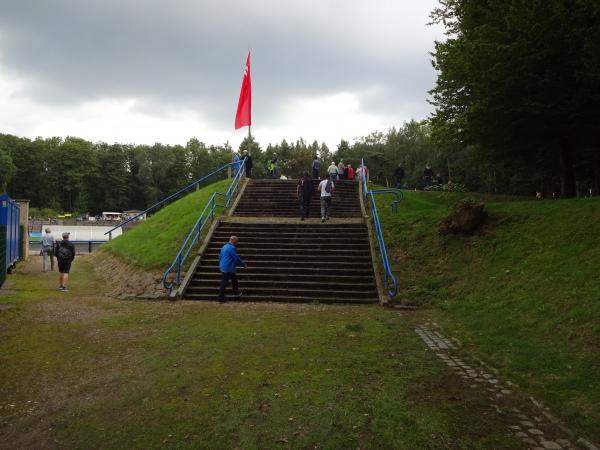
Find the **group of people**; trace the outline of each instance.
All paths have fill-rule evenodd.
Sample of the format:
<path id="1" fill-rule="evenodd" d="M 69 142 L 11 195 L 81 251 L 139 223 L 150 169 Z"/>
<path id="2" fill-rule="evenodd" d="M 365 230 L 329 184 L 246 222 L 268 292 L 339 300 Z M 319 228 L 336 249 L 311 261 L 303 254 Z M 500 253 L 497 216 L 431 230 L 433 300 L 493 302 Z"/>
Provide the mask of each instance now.
<path id="1" fill-rule="evenodd" d="M 71 265 L 76 255 L 75 247 L 69 239 L 71 233 L 67 232 L 62 233 L 62 241 L 55 241 L 50 228 L 46 228 L 41 240 L 41 246 L 42 263 L 43 273 L 49 270 L 54 271 L 54 258 L 56 258 L 59 272 L 59 290 L 64 291 L 68 291 L 67 286 Z"/>
<path id="2" fill-rule="evenodd" d="M 327 169 L 326 174 L 333 182 L 344 179 L 351 180 L 359 180 L 362 174 L 362 166 L 355 170 L 351 164 L 345 164 L 343 158 L 337 164 L 333 160 Z M 243 162 L 246 177 L 251 178 L 253 164 L 252 157 L 245 149 L 241 155 L 235 151 L 232 158 L 234 173 L 237 173 Z M 275 152 L 272 157 L 268 160 L 266 166 L 268 178 L 277 178 L 286 180 L 291 179 L 280 171 L 281 161 Z M 321 163 L 316 154 L 311 165 L 312 179 L 321 179 Z M 368 180 L 369 173 L 368 169 L 365 165 L 365 174 Z"/>
<path id="3" fill-rule="evenodd" d="M 434 177 L 434 172 L 429 163 L 427 163 L 423 172 L 422 179 L 422 183 L 424 188 L 434 185 L 442 185 L 444 182 L 440 173 L 437 173 Z M 403 164 L 399 163 L 394 172 L 395 188 L 400 189 L 404 187 L 404 183 L 405 171 Z"/>
<path id="4" fill-rule="evenodd" d="M 238 152 L 234 152 L 232 160 L 233 164 L 234 174 L 237 174 L 241 166 L 243 160 L 244 167 L 244 171 L 247 177 L 251 178 L 252 167 L 253 163 L 252 164 L 252 159 L 247 150 L 244 150 L 241 156 Z"/>
<path id="5" fill-rule="evenodd" d="M 297 187 L 297 195 L 299 206 L 301 220 L 310 217 L 310 205 L 314 192 L 313 181 L 308 172 L 307 172 L 298 180 Z M 327 177 L 321 180 L 317 188 L 320 195 L 321 221 L 324 222 L 329 219 L 332 202 L 332 197 L 335 186 L 333 177 Z"/>
<path id="6" fill-rule="evenodd" d="M 336 165 L 334 160 L 330 165 L 327 170 L 327 174 L 333 181 L 345 179 L 354 180 L 355 176 L 355 172 L 351 165 L 352 164 L 345 165 L 343 160 L 339 160 L 341 161 Z"/>

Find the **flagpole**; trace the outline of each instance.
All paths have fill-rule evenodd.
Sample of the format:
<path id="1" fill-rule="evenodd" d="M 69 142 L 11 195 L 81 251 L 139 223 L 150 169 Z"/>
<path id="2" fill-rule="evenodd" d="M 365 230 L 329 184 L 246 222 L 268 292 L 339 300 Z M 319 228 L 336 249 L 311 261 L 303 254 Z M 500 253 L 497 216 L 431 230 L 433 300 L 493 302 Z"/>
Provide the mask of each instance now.
<path id="1" fill-rule="evenodd" d="M 250 154 L 250 143 L 252 138 L 251 133 L 251 124 L 249 124 L 248 129 L 249 144 L 248 145 L 248 150 Z M 251 49 L 252 48 L 248 47 L 248 55 L 250 55 Z M 249 71 L 248 76 L 250 76 L 250 72 Z"/>

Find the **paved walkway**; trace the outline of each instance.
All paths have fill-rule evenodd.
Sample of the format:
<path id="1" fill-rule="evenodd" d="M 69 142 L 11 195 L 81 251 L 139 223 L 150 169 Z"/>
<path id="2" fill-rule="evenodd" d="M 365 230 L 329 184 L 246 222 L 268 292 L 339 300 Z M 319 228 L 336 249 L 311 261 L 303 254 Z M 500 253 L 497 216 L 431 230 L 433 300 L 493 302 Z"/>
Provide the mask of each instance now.
<path id="1" fill-rule="evenodd" d="M 517 404 L 522 404 L 522 397 L 518 391 L 518 387 L 509 381 L 503 382 L 498 375 L 498 371 L 480 361 L 468 362 L 476 359 L 462 351 L 460 342 L 444 337 L 434 324 L 429 324 L 415 327 L 416 332 L 428 347 L 432 351 L 471 389 L 480 391 L 486 395 L 491 405 L 506 424 L 509 431 L 534 450 L 556 450 L 582 448 L 593 450 L 599 449 L 585 438 L 575 436 L 573 432 L 564 427 L 541 402 L 529 396 L 530 405 L 516 407 Z"/>

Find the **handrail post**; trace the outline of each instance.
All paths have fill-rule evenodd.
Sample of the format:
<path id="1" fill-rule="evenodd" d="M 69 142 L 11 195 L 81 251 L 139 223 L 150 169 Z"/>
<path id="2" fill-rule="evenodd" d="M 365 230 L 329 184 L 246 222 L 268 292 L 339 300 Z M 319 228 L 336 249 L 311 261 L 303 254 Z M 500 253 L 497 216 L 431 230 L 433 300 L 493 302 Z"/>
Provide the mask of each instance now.
<path id="1" fill-rule="evenodd" d="M 178 256 L 178 266 L 176 280 L 177 287 L 179 287 L 180 283 L 181 267 L 182 263 L 182 259 L 181 252 Z"/>

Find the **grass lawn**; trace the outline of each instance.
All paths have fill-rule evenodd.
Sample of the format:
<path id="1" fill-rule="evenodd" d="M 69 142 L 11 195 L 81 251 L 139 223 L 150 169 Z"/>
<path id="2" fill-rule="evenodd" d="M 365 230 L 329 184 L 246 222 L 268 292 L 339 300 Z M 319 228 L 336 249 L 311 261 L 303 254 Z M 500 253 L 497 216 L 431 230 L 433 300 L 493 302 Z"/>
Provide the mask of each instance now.
<path id="1" fill-rule="evenodd" d="M 105 251 L 115 255 L 146 270 L 166 269 L 176 255 L 182 243 L 213 193 L 217 191 L 225 194 L 232 180 L 221 180 L 189 194 L 179 200 L 168 205 L 160 210 L 145 221 L 127 232 L 127 239 L 117 238 L 102 246 L 100 251 Z M 218 198 L 218 203 L 223 204 L 224 198 Z M 219 208 L 218 213 L 222 214 L 222 208 Z"/>
<path id="2" fill-rule="evenodd" d="M 397 214 L 391 214 L 388 199 L 378 198 L 386 239 L 399 280 L 401 300 L 432 307 L 432 313 L 436 320 L 489 363 L 501 370 L 502 374 L 545 402 L 574 429 L 596 441 L 600 440 L 600 290 L 600 199 L 554 200 L 535 201 L 488 197 L 484 198 L 490 217 L 482 233 L 471 238 L 438 235 L 438 225 L 448 208 L 462 195 L 406 191 L 406 199 L 399 207 Z"/>
<path id="3" fill-rule="evenodd" d="M 520 448 L 490 407 L 488 401 L 467 388 L 426 348 L 413 331 L 413 317 L 374 306 L 346 306 L 213 303 L 120 301 L 98 295 L 103 290 L 94 277 L 89 257 L 75 259 L 70 293 L 56 292 L 56 274 L 40 274 L 38 257 L 19 267 L 0 294 L 0 444 L 4 448 L 157 448 L 257 449 L 278 448 L 365 449 Z"/>

